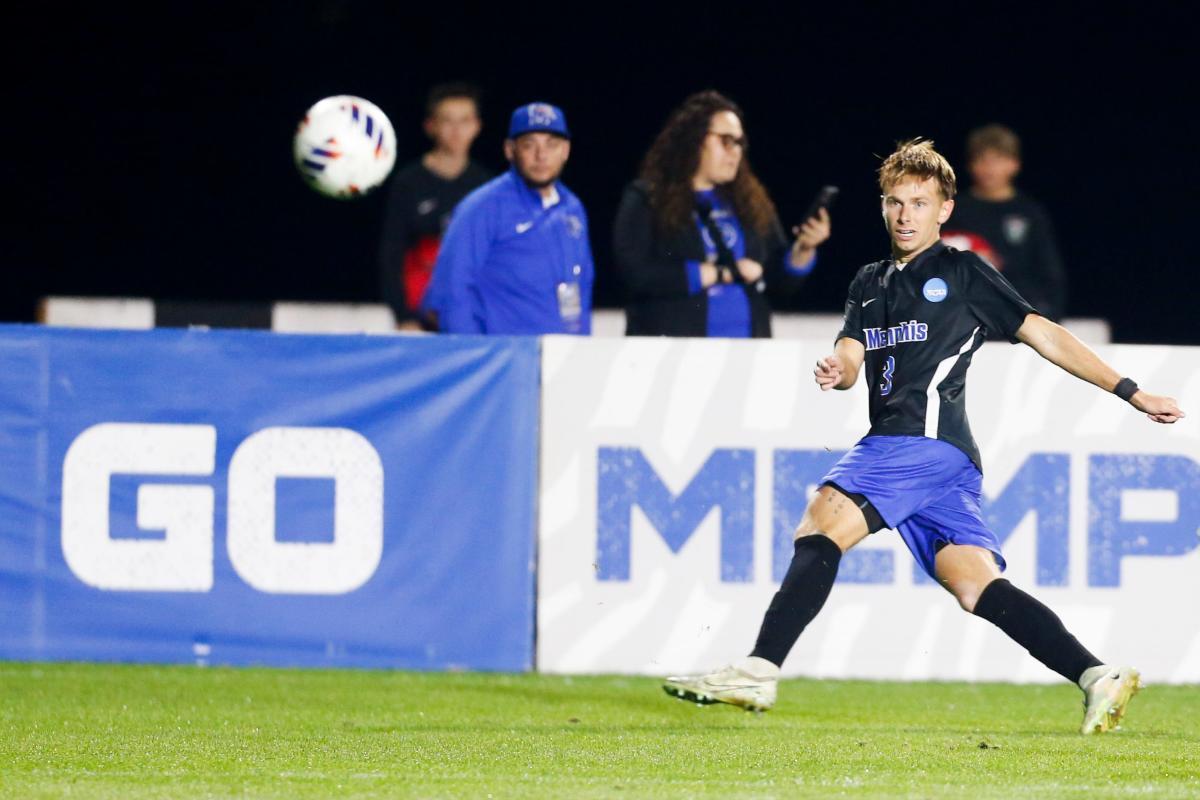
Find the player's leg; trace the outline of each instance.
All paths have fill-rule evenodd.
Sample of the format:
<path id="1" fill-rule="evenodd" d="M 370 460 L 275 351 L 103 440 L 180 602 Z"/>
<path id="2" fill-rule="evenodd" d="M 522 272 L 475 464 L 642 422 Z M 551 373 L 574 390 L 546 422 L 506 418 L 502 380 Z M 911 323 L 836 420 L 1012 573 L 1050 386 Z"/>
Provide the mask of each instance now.
<path id="1" fill-rule="evenodd" d="M 822 608 L 832 587 L 843 554 L 873 531 L 867 517 L 879 518 L 877 513 L 862 496 L 852 496 L 831 485 L 823 485 L 809 503 L 794 536 L 794 553 L 784 578 L 765 615 L 751 656 L 764 659 L 779 668 L 801 633 Z M 880 519 L 875 529 L 883 526 Z"/>
<path id="2" fill-rule="evenodd" d="M 981 546 L 960 544 L 946 544 L 938 549 L 934 557 L 936 580 L 954 596 L 964 610 L 973 613 L 979 597 L 994 580 L 1001 579 L 1001 571 L 991 550 Z"/>
<path id="3" fill-rule="evenodd" d="M 963 609 L 990 621 L 1028 650 L 1034 658 L 1073 682 L 1078 682 L 1085 671 L 1102 663 L 1069 633 L 1057 615 L 1042 603 L 1001 577 L 1005 565 L 998 539 L 983 521 L 980 505 L 982 476 L 973 465 L 964 468 L 948 491 L 928 504 L 899 526 L 901 535 L 927 572 L 956 597 Z"/>
<path id="4" fill-rule="evenodd" d="M 979 545 L 948 544 L 940 549 L 935 558 L 936 579 L 956 597 L 963 609 L 993 623 L 1047 667 L 1073 682 L 1078 682 L 1085 671 L 1102 663 L 1069 632 L 1055 613 L 1039 601 L 1001 577 L 993 552 Z"/>
<path id="5" fill-rule="evenodd" d="M 1086 734 L 1110 730 L 1117 725 L 1130 698 L 1140 687 L 1140 676 L 1136 670 L 1126 667 L 1113 668 L 1103 664 L 1072 635 L 1054 612 L 1038 600 L 1001 577 L 995 553 L 983 546 L 966 544 L 947 544 L 938 551 L 935 558 L 936 579 L 958 600 L 963 609 L 993 623 L 1047 667 L 1079 685 L 1085 694 L 1085 716 L 1081 731 Z"/>
<path id="6" fill-rule="evenodd" d="M 669 694 L 703 703 L 726 702 L 763 711 L 774 703 L 780 666 L 806 626 L 822 608 L 832 588 L 843 553 L 871 533 L 889 526 L 883 520 L 903 521 L 928 502 L 931 491 L 935 498 L 945 492 L 936 488 L 959 469 L 958 462 L 971 463 L 954 446 L 924 437 L 866 436 L 841 458 L 822 479 L 821 487 L 809 503 L 795 534 L 794 552 L 783 581 L 764 616 L 752 654 L 729 667 L 696 677 L 668 678 L 664 687 Z M 946 454 L 953 454 L 957 460 L 946 461 Z"/>
<path id="7" fill-rule="evenodd" d="M 842 554 L 871 533 L 867 518 L 878 519 L 878 514 L 864 498 L 847 494 L 829 485 L 821 487 L 809 504 L 795 533 L 794 554 L 786 574 L 764 617 L 756 643 L 751 655 L 727 667 L 703 675 L 666 678 L 664 690 L 679 698 L 700 703 L 724 702 L 754 710 L 767 710 L 774 704 L 780 667 L 801 633 L 823 606 L 835 579 Z"/>

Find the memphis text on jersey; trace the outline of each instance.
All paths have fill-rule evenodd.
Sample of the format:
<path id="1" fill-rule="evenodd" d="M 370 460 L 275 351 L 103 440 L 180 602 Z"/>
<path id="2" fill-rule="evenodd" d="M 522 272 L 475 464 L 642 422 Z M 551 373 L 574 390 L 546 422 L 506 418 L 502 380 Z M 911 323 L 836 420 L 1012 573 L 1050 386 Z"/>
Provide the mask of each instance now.
<path id="1" fill-rule="evenodd" d="M 911 320 L 886 328 L 863 328 L 866 341 L 866 350 L 870 351 L 908 342 L 926 341 L 928 337 L 928 327 L 926 323 Z"/>

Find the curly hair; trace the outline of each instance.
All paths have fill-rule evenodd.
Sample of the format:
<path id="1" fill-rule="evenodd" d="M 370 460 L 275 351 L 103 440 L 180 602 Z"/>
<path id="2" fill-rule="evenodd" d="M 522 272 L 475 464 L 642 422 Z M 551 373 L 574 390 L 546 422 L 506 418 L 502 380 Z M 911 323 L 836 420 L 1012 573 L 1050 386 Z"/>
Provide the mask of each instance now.
<path id="1" fill-rule="evenodd" d="M 692 94 L 673 112 L 651 146 L 642 163 L 640 177 L 647 185 L 659 230 L 675 232 L 694 224 L 692 217 L 695 201 L 692 180 L 700 165 L 702 147 L 714 115 L 726 111 L 733 113 L 744 122 L 743 112 L 733 101 L 718 92 L 710 90 Z M 734 181 L 717 187 L 717 194 L 732 206 L 739 220 L 760 235 L 767 234 L 776 216 L 776 210 L 765 189 L 754 174 L 744 153 Z"/>

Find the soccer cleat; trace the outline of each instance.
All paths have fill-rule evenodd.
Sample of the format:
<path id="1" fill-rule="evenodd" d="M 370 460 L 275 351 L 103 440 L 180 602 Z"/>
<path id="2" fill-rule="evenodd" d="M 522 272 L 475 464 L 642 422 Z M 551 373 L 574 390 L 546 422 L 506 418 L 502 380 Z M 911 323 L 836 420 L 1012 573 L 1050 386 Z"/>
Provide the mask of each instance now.
<path id="1" fill-rule="evenodd" d="M 725 703 L 741 707 L 747 710 L 759 712 L 769 710 L 776 701 L 778 668 L 762 659 L 752 659 L 767 665 L 770 669 L 755 670 L 750 658 L 703 675 L 670 677 L 666 678 L 663 687 L 665 692 L 677 698 L 701 704 Z M 772 670 L 774 674 L 763 674 Z"/>
<path id="2" fill-rule="evenodd" d="M 1106 732 L 1117 728 L 1129 701 L 1142 687 L 1138 670 L 1130 667 L 1105 667 L 1101 675 L 1090 683 L 1085 691 L 1085 716 L 1080 730 L 1083 735 Z"/>

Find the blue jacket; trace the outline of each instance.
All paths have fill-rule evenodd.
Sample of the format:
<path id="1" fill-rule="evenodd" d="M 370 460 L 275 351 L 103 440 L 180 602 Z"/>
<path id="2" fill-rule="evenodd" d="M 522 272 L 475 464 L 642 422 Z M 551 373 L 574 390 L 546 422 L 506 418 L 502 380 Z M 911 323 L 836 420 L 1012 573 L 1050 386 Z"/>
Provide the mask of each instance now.
<path id="1" fill-rule="evenodd" d="M 502 334 L 590 333 L 591 301 L 594 267 L 589 242 L 586 212 L 577 197 L 560 182 L 554 184 L 560 201 L 544 209 L 541 194 L 530 188 L 513 168 L 477 189 L 459 203 L 443 239 L 423 307 L 436 312 L 442 332 Z M 560 310 L 560 284 L 578 284 L 581 315 L 575 321 L 565 320 Z"/>

